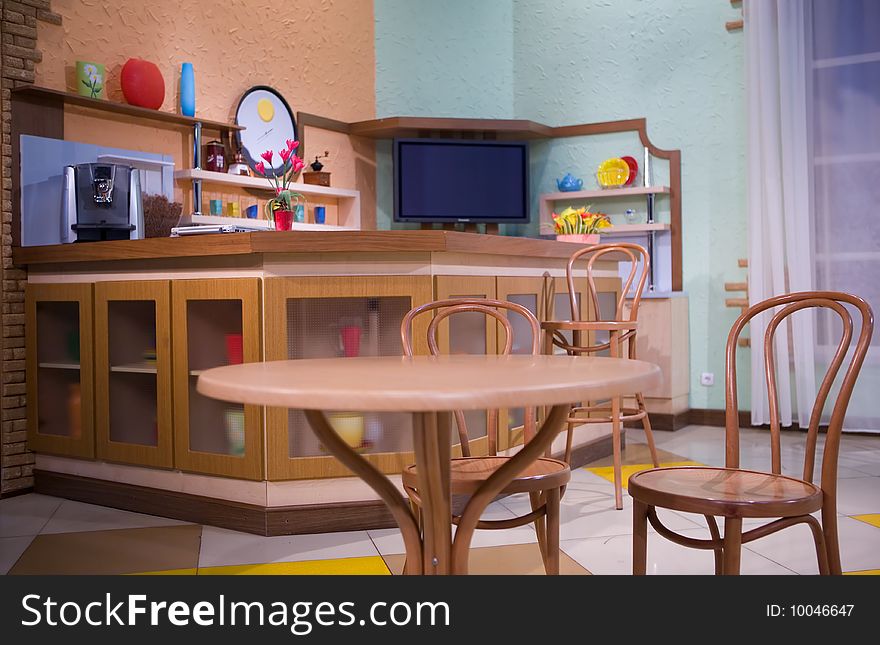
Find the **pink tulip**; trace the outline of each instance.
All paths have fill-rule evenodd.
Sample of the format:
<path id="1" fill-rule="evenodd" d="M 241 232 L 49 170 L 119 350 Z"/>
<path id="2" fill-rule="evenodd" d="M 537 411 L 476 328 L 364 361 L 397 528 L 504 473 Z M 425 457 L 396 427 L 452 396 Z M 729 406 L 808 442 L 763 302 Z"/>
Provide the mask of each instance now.
<path id="1" fill-rule="evenodd" d="M 268 150 L 261 154 L 261 156 L 266 162 L 267 163 L 271 165 L 272 163 L 272 159 L 274 154 L 272 150 Z"/>
<path id="2" fill-rule="evenodd" d="M 265 165 L 263 162 L 259 162 L 255 164 L 255 170 L 258 174 L 263 175 L 265 175 Z"/>
<path id="3" fill-rule="evenodd" d="M 286 164 L 290 158 L 292 151 L 289 149 L 285 149 L 278 152 L 283 162 Z"/>
<path id="4" fill-rule="evenodd" d="M 305 165 L 302 159 L 295 155 L 292 158 L 292 162 L 293 172 L 296 173 L 301 171 Z"/>
<path id="5" fill-rule="evenodd" d="M 295 140 L 291 139 L 287 139 L 286 142 L 288 151 L 292 152 L 294 150 L 299 146 L 299 142 Z"/>

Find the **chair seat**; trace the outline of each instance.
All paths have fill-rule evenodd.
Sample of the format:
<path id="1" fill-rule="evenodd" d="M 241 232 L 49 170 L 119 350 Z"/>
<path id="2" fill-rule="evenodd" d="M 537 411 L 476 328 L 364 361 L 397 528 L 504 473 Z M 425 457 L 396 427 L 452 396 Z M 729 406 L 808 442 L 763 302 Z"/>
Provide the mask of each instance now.
<path id="1" fill-rule="evenodd" d="M 768 518 L 804 515 L 819 510 L 822 503 L 822 490 L 809 482 L 786 476 L 739 469 L 704 467 L 667 467 L 651 469 L 637 473 L 630 477 L 628 487 L 631 496 L 651 506 L 715 516 Z"/>
<path id="2" fill-rule="evenodd" d="M 516 479 L 503 489 L 504 494 L 541 491 L 563 486 L 569 482 L 571 475 L 570 467 L 564 462 L 549 458 L 539 458 L 518 475 Z M 485 456 L 481 457 L 465 457 L 452 459 L 450 466 L 450 485 L 453 494 L 472 494 L 496 470 L 510 458 L 503 456 Z M 408 488 L 418 489 L 418 474 L 415 465 L 410 465 L 402 471 L 403 484 Z"/>

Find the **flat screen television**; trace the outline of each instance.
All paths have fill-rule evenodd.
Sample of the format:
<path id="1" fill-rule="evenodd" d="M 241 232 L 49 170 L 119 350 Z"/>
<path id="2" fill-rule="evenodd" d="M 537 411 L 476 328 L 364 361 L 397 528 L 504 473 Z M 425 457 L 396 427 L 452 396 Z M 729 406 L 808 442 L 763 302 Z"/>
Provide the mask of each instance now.
<path id="1" fill-rule="evenodd" d="M 414 139 L 395 139 L 393 146 L 394 178 L 394 220 L 401 222 L 525 223 L 530 220 L 528 182 L 528 145 L 524 142 L 472 140 Z"/>

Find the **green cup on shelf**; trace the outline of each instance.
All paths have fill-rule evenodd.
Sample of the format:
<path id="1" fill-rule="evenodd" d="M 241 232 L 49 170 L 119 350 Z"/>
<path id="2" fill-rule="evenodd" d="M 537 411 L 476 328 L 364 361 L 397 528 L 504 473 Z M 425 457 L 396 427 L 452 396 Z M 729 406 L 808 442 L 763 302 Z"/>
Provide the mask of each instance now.
<path id="1" fill-rule="evenodd" d="M 105 67 L 101 64 L 84 61 L 76 61 L 76 84 L 78 93 L 83 96 L 100 99 L 105 98 Z"/>

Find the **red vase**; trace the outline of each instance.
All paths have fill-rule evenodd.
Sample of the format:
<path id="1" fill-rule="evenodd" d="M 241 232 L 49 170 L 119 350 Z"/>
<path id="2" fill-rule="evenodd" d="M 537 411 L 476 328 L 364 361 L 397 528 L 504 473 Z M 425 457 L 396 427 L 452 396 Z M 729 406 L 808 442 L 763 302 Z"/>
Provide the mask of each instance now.
<path id="1" fill-rule="evenodd" d="M 292 229 L 293 215 L 293 211 L 285 210 L 276 210 L 274 213 L 275 231 L 288 231 Z"/>
<path id="2" fill-rule="evenodd" d="M 165 92 L 164 80 L 159 69 L 154 63 L 140 59 L 129 59 L 124 65 L 121 72 L 121 85 L 124 97 L 129 104 L 152 109 L 159 109 L 164 102 Z"/>

